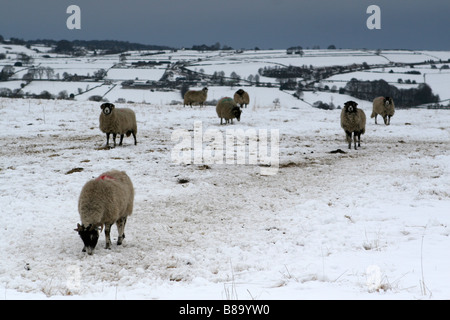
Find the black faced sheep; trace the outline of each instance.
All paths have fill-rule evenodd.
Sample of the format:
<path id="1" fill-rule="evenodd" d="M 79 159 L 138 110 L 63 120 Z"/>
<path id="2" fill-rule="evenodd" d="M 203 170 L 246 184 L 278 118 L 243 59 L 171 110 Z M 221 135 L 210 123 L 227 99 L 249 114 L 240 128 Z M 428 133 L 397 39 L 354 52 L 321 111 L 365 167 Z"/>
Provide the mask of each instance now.
<path id="1" fill-rule="evenodd" d="M 384 121 L 385 125 L 389 125 L 390 123 L 390 118 L 394 115 L 395 111 L 395 107 L 393 99 L 390 97 L 378 97 L 373 100 L 373 110 L 371 115 L 371 119 L 375 117 L 375 124 L 377 124 L 377 115 L 381 115 Z"/>
<path id="2" fill-rule="evenodd" d="M 360 147 L 360 136 L 365 133 L 366 116 L 363 110 L 357 108 L 357 103 L 353 101 L 347 101 L 344 105 L 344 107 L 341 112 L 341 126 L 344 130 L 346 134 L 346 141 L 347 139 L 349 149 L 351 149 L 352 135 L 353 134 L 354 145 L 354 149 L 357 149 L 356 145 L 356 141 L 358 137 L 358 147 Z"/>
<path id="3" fill-rule="evenodd" d="M 79 234 L 84 244 L 83 252 L 87 251 L 89 255 L 91 255 L 98 241 L 101 231 L 105 226 L 106 250 L 111 248 L 110 232 L 111 226 L 115 223 L 117 226 L 119 235 L 117 245 L 121 245 L 125 237 L 124 230 L 128 215 L 132 215 L 134 196 L 134 189 L 131 181 L 127 174 L 123 171 L 112 170 L 101 174 L 98 178 L 88 181 L 83 187 L 79 197 L 78 205 L 78 209 L 81 220 L 81 225 L 77 224 L 76 230 Z"/>
<path id="4" fill-rule="evenodd" d="M 227 122 L 228 124 L 231 119 L 231 124 L 233 124 L 233 119 L 236 118 L 239 122 L 242 111 L 241 110 L 233 99 L 229 97 L 225 97 L 221 99 L 220 99 L 216 107 L 216 111 L 218 116 L 221 120 L 220 124 L 223 125 L 222 120 L 225 119 L 226 124 Z"/>
<path id="5" fill-rule="evenodd" d="M 134 140 L 134 144 L 137 144 L 136 136 L 137 132 L 137 128 L 136 117 L 134 111 L 128 108 L 115 108 L 114 104 L 108 103 L 103 103 L 101 106 L 102 111 L 99 118 L 99 123 L 100 130 L 106 134 L 107 141 L 106 142 L 106 146 L 109 146 L 109 138 L 111 133 L 113 134 L 114 148 L 116 145 L 116 135 L 120 133 L 120 139 L 119 146 L 123 145 L 122 144 L 123 138 L 125 134 L 129 137 L 132 133 Z"/>
<path id="6" fill-rule="evenodd" d="M 206 87 L 199 91 L 191 90 L 190 90 L 185 93 L 184 98 L 184 107 L 189 104 L 192 108 L 192 103 L 197 103 L 201 106 L 203 106 L 204 102 L 206 101 L 207 97 L 208 87 L 207 89 Z"/>

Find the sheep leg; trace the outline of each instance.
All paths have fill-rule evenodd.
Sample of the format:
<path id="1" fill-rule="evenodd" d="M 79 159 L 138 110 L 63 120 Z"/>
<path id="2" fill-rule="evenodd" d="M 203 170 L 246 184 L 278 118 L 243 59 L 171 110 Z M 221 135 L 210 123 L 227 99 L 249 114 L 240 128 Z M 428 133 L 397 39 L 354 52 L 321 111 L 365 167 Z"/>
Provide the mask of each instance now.
<path id="1" fill-rule="evenodd" d="M 121 134 L 120 137 L 119 146 L 123 146 L 122 145 L 124 134 Z"/>
<path id="2" fill-rule="evenodd" d="M 388 124 L 387 116 L 385 116 L 383 117 L 384 123 L 385 125 L 389 125 Z"/>
<path id="3" fill-rule="evenodd" d="M 126 222 L 127 221 L 127 217 L 122 217 L 124 218 L 119 219 L 116 223 L 118 230 L 119 235 L 117 243 L 117 245 L 121 245 L 123 240 L 125 237 L 124 231 Z"/>
<path id="4" fill-rule="evenodd" d="M 354 149 L 357 150 L 357 139 L 358 141 L 358 147 L 360 147 L 360 137 L 361 133 L 359 132 L 355 132 L 354 135 Z"/>
<path id="5" fill-rule="evenodd" d="M 106 244 L 105 249 L 110 249 L 111 247 L 110 231 L 111 229 L 112 224 L 105 224 L 105 234 Z"/>
<path id="6" fill-rule="evenodd" d="M 114 147 L 116 147 L 116 135 L 118 134 L 114 133 L 113 132 L 113 137 Z"/>
<path id="7" fill-rule="evenodd" d="M 137 142 L 136 135 L 133 130 L 132 134 L 134 139 L 134 144 L 137 145 Z"/>
<path id="8" fill-rule="evenodd" d="M 377 118 L 378 114 L 375 114 L 375 124 L 377 124 Z"/>
<path id="9" fill-rule="evenodd" d="M 345 130 L 346 136 L 346 140 L 348 143 L 348 148 L 351 149 L 352 136 L 352 132 L 346 131 Z"/>

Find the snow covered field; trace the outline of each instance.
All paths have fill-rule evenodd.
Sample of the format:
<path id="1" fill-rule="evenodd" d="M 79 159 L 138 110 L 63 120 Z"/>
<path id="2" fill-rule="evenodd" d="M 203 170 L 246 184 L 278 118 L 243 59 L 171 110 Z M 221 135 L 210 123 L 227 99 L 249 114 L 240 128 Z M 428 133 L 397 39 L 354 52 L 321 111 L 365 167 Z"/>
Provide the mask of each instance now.
<path id="1" fill-rule="evenodd" d="M 323 49 L 305 50 L 303 55 L 287 54 L 285 50 L 280 50 L 210 51 L 201 52 L 192 50 L 164 51 L 133 51 L 127 52 L 123 61 L 120 54 L 96 55 L 92 52 L 84 57 L 73 57 L 52 53 L 50 48 L 36 46 L 37 51 L 31 50 L 23 46 L 0 44 L 0 52 L 7 58 L 0 60 L 0 70 L 7 66 L 12 67 L 21 53 L 27 54 L 32 59 L 32 63 L 13 68 L 13 73 L 9 80 L 0 82 L 0 89 L 19 90 L 24 94 L 40 94 L 44 89 L 56 97 L 64 90 L 69 95 L 73 94 L 76 101 L 88 101 L 90 97 L 97 95 L 111 102 L 121 99 L 140 103 L 165 104 L 182 100 L 179 90 L 155 95 L 147 90 L 122 88 L 122 82 L 128 80 L 143 82 L 160 80 L 167 70 L 172 70 L 173 65 L 178 62 L 185 64 L 187 69 L 212 76 L 216 71 L 230 77 L 233 72 L 243 80 L 258 75 L 262 83 L 278 86 L 279 80 L 259 75 L 259 70 L 266 67 L 309 66 L 317 67 L 344 66 L 355 64 L 382 65 L 386 67 L 335 75 L 321 81 L 316 87 L 335 86 L 337 90 L 353 78 L 361 80 L 374 80 L 383 79 L 401 88 L 415 88 L 425 81 L 442 100 L 450 99 L 449 90 L 450 72 L 446 69 L 441 69 L 444 65 L 448 67 L 450 59 L 450 51 L 430 51 L 384 50 L 380 52 L 373 50 Z M 93 75 L 101 69 L 105 72 L 105 84 L 99 86 L 99 82 L 92 79 L 88 81 L 62 81 L 65 74 L 83 76 Z M 23 78 L 33 68 L 51 68 L 52 73 L 43 73 L 28 84 Z M 136 67 L 137 62 L 156 63 L 164 63 L 155 66 L 147 65 Z M 172 80 L 186 76 L 175 71 Z M 413 68 L 404 63 L 418 63 Z M 419 71 L 420 74 L 407 74 L 412 71 Z M 405 84 L 407 80 L 416 82 L 413 84 Z M 400 78 L 404 83 L 397 83 Z M 248 85 L 247 81 L 240 84 Z"/>
<path id="2" fill-rule="evenodd" d="M 339 121 L 340 109 L 328 111 L 313 108 L 276 89 L 248 88 L 253 101 L 243 112 L 241 121 L 229 126 L 220 126 L 214 107 L 194 108 L 167 105 L 162 93 L 154 92 L 152 104 L 120 104 L 134 109 L 138 119 L 138 145 L 134 146 L 131 138 L 124 138 L 124 146 L 109 150 L 101 149 L 106 139 L 98 128 L 99 103 L 80 101 L 0 99 L 0 207 L 2 221 L 0 235 L 0 299 L 6 299 L 276 299 L 448 299 L 450 295 L 450 258 L 448 252 L 450 241 L 450 112 L 446 110 L 397 110 L 390 126 L 376 125 L 370 117 L 371 103 L 336 94 L 333 103 L 337 106 L 348 100 L 356 100 L 369 118 L 360 150 L 348 150 Z M 261 164 L 175 164 L 171 152 L 178 142 L 171 139 L 178 128 L 194 134 L 194 125 L 199 122 L 204 133 L 209 130 L 223 134 L 232 129 L 279 130 L 279 168 L 275 175 L 261 175 Z M 89 180 L 112 168 L 127 171 L 134 184 L 136 193 L 134 213 L 128 220 L 124 245 L 116 247 L 117 229 L 112 227 L 112 250 L 105 250 L 103 234 L 92 257 L 81 252 L 82 242 L 74 229 L 79 221 L 77 202 L 82 186 Z M 234 93 L 233 89 L 210 87 L 209 95 L 216 98 Z M 305 93 L 305 101 L 328 101 L 328 94 Z M 272 100 L 280 99 L 280 107 L 275 107 Z M 342 148 L 346 153 L 329 153 Z"/>

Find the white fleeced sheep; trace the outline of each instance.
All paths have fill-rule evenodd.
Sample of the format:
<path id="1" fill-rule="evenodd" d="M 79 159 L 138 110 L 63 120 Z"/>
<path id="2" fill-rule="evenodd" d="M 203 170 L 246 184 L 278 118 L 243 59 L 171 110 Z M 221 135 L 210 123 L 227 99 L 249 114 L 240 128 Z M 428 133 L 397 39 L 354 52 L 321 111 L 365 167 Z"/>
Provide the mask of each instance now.
<path id="1" fill-rule="evenodd" d="M 239 122 L 242 111 L 241 110 L 233 99 L 229 97 L 224 97 L 218 101 L 218 103 L 216 107 L 216 111 L 218 116 L 221 120 L 220 124 L 223 125 L 222 120 L 225 119 L 225 123 L 229 123 L 231 119 L 231 124 L 233 124 L 233 119 L 236 118 Z"/>
<path id="2" fill-rule="evenodd" d="M 204 102 L 206 101 L 207 97 L 208 87 L 207 89 L 206 87 L 199 91 L 193 90 L 191 90 L 187 91 L 184 96 L 184 107 L 189 104 L 192 108 L 192 103 L 197 103 L 201 106 L 203 106 Z"/>
<path id="3" fill-rule="evenodd" d="M 384 121 L 385 125 L 390 125 L 390 120 L 393 115 L 394 115 L 395 111 L 395 107 L 393 99 L 390 97 L 384 97 L 380 96 L 382 97 L 378 97 L 373 100 L 373 110 L 371 115 L 371 119 L 375 117 L 375 124 L 377 124 L 377 115 L 381 115 Z"/>
<path id="4" fill-rule="evenodd" d="M 351 149 L 352 135 L 353 134 L 354 145 L 354 149 L 357 150 L 356 143 L 358 137 L 358 147 L 360 147 L 361 135 L 365 133 L 366 116 L 363 110 L 357 108 L 357 103 L 353 101 L 347 101 L 344 105 L 344 107 L 341 112 L 341 126 L 344 130 L 346 134 L 346 141 L 347 139 L 349 149 Z"/>
<path id="5" fill-rule="evenodd" d="M 137 142 L 136 138 L 137 130 L 136 116 L 134 111 L 128 108 L 115 108 L 114 104 L 108 103 L 103 103 L 101 106 L 102 111 L 99 118 L 99 124 L 100 130 L 106 134 L 107 141 L 106 142 L 106 146 L 109 146 L 109 138 L 111 133 L 113 135 L 114 147 L 116 146 L 116 135 L 119 134 L 120 138 L 119 146 L 123 145 L 122 144 L 123 138 L 125 134 L 129 137 L 132 133 L 134 139 L 134 143 L 136 146 Z"/>
<path id="6" fill-rule="evenodd" d="M 242 108 L 243 106 L 247 107 L 247 106 L 250 102 L 249 94 L 245 91 L 243 89 L 239 89 L 234 95 L 234 101 Z"/>
<path id="7" fill-rule="evenodd" d="M 78 205 L 78 209 L 81 220 L 81 225 L 77 224 L 76 230 L 79 234 L 84 244 L 83 252 L 87 251 L 90 256 L 96 245 L 103 226 L 105 227 L 106 249 L 110 249 L 111 246 L 110 233 L 111 226 L 115 223 L 117 226 L 119 235 L 117 245 L 121 245 L 125 237 L 124 230 L 128 215 L 132 214 L 133 209 L 134 193 L 133 185 L 128 175 L 123 171 L 112 170 L 101 174 L 98 178 L 88 181 L 83 187 L 79 197 Z"/>

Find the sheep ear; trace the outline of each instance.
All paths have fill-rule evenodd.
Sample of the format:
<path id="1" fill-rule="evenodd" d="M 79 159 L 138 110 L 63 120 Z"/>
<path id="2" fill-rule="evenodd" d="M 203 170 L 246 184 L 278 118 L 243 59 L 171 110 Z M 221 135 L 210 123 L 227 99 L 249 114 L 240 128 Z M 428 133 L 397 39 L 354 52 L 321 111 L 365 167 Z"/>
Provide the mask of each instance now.
<path id="1" fill-rule="evenodd" d="M 77 224 L 77 228 L 73 230 L 77 232 L 82 231 L 83 228 L 82 227 L 78 222 Z"/>

